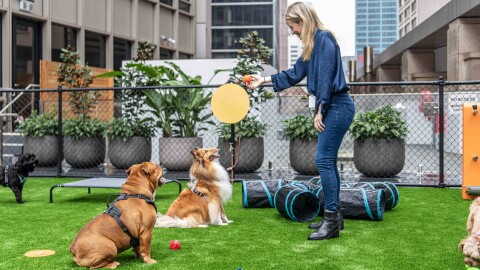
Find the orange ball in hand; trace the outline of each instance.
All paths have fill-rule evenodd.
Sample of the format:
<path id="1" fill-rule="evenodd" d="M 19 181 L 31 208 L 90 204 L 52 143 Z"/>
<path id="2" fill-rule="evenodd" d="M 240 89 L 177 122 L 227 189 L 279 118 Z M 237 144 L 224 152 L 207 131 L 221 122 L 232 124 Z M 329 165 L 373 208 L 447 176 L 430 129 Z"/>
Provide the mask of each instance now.
<path id="1" fill-rule="evenodd" d="M 244 75 L 242 80 L 244 84 L 248 85 L 250 84 L 252 80 L 252 76 L 248 75 Z"/>

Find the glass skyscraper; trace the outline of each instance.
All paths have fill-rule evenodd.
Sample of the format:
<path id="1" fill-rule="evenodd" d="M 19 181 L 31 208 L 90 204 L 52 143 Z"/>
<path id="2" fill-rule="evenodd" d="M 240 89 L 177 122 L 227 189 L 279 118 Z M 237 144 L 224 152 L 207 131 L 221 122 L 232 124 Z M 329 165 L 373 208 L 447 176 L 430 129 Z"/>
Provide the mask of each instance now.
<path id="1" fill-rule="evenodd" d="M 355 50 L 357 59 L 360 65 L 363 65 L 363 48 L 368 46 L 373 48 L 375 55 L 379 54 L 392 44 L 398 39 L 398 0 L 356 0 L 356 16 L 355 20 L 356 24 L 355 35 Z"/>

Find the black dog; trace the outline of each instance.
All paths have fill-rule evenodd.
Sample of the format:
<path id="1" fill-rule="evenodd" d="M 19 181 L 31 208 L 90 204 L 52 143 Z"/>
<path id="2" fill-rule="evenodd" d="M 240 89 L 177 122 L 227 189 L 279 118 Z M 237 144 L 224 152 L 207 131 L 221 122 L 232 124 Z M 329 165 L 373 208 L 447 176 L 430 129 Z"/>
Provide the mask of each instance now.
<path id="1" fill-rule="evenodd" d="M 30 153 L 26 153 L 20 157 L 14 165 L 6 166 L 0 166 L 0 184 L 7 187 L 11 188 L 15 195 L 17 203 L 23 203 L 22 197 L 22 193 L 23 187 L 25 183 L 30 172 L 33 172 L 39 161 L 37 160 L 35 155 Z"/>

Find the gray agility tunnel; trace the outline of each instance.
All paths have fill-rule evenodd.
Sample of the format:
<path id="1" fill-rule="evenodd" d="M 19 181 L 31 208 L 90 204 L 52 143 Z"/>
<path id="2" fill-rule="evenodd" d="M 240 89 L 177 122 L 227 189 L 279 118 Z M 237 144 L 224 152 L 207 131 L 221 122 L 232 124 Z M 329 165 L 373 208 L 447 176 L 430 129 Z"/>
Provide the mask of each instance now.
<path id="1" fill-rule="evenodd" d="M 380 189 L 384 190 L 385 196 L 385 210 L 389 210 L 393 208 L 398 204 L 400 197 L 400 195 L 396 185 L 390 182 L 357 182 L 359 183 L 355 183 L 350 187 L 356 187 L 369 188 L 373 190 Z"/>
<path id="2" fill-rule="evenodd" d="M 242 188 L 243 208 L 274 207 L 284 217 L 297 221 L 304 222 L 314 219 L 315 217 L 311 219 L 312 212 L 317 212 L 317 215 L 323 215 L 324 206 L 323 191 L 319 178 L 315 178 L 308 181 L 299 181 L 277 180 L 269 181 L 259 180 L 243 181 Z M 340 190 L 340 211 L 345 218 L 354 219 L 376 220 L 377 221 L 383 220 L 384 211 L 391 209 L 397 205 L 399 200 L 399 193 L 397 187 L 393 184 L 389 182 L 342 182 Z M 309 197 L 313 194 L 318 199 L 319 207 L 315 199 Z"/>
<path id="3" fill-rule="evenodd" d="M 298 185 L 292 184 L 294 185 L 286 185 L 280 188 L 276 193 L 274 197 L 274 205 L 277 211 L 283 216 L 292 220 L 300 222 L 307 222 L 311 221 L 317 217 L 321 209 L 320 199 L 305 186 L 306 185 L 296 184 Z"/>
<path id="4" fill-rule="evenodd" d="M 242 206 L 245 208 L 274 208 L 274 197 L 277 191 L 282 187 L 286 185 L 293 185 L 298 186 L 312 190 L 317 186 L 304 181 L 282 180 L 243 180 L 242 183 Z"/>

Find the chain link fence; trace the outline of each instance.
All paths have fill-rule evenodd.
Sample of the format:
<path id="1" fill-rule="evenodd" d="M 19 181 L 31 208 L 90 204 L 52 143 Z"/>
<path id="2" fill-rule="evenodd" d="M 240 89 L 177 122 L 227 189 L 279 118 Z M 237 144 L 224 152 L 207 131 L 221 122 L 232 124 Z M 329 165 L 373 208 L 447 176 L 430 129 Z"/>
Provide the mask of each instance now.
<path id="1" fill-rule="evenodd" d="M 103 89 L 40 89 L 28 91 L 1 89 L 2 103 L 1 140 L 2 164 L 13 164 L 22 153 L 35 153 L 40 163 L 31 176 L 103 177 L 108 176 L 123 177 L 129 165 L 150 160 L 159 164 L 166 170 L 165 177 L 172 179 L 189 179 L 188 169 L 192 158 L 190 151 L 196 147 L 220 147 L 220 163 L 227 168 L 234 166 L 235 179 L 289 179 L 306 180 L 318 175 L 315 165 L 316 142 L 290 141 L 285 138 L 286 121 L 302 114 L 308 118 L 314 115 L 309 105 L 305 84 L 281 92 L 251 110 L 249 116 L 255 120 L 240 126 L 240 133 L 246 135 L 238 137 L 238 125 L 223 125 L 211 113 L 210 103 L 201 104 L 201 111 L 192 110 L 199 98 L 210 98 L 206 95 L 215 91 L 219 86 L 210 86 L 180 87 L 175 88 L 157 87 L 130 89 L 121 88 Z M 367 176 L 358 170 L 355 158 L 354 140 L 348 132 L 339 150 L 338 165 L 341 179 L 352 181 L 385 181 L 387 176 L 389 181 L 407 185 L 446 186 L 459 186 L 462 182 L 462 103 L 467 102 L 478 102 L 480 95 L 480 82 L 447 82 L 441 80 L 430 82 L 350 83 L 351 93 L 358 113 L 389 105 L 399 112 L 406 124 L 408 132 L 404 142 L 404 158 L 398 150 L 372 149 L 369 160 L 384 152 L 393 152 L 394 159 L 375 161 L 379 164 L 403 163 L 400 171 L 393 176 L 385 175 Z M 87 117 L 81 120 L 69 100 L 86 100 L 93 90 L 97 91 L 97 102 L 92 104 Z M 136 112 L 124 106 L 133 99 L 121 100 L 126 96 L 131 97 L 134 92 L 140 96 Z M 157 93 L 158 100 L 149 106 L 143 96 L 146 91 Z M 265 134 L 258 138 L 246 136 L 250 133 L 255 134 L 259 123 L 266 125 Z M 187 129 L 193 129 L 195 137 L 176 138 L 180 134 L 185 134 Z M 163 99 L 168 93 L 177 98 L 176 102 L 168 103 Z M 153 127 L 154 134 L 148 138 L 137 135 L 149 133 L 147 126 Z M 191 96 L 194 90 L 199 89 L 203 96 Z M 120 134 L 131 134 L 128 138 L 117 137 Z M 133 123 L 132 116 L 143 121 Z M 114 124 L 114 118 L 125 125 Z M 169 130 L 175 136 L 165 137 Z M 105 135 L 104 129 L 109 130 L 109 135 Z"/>

